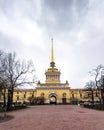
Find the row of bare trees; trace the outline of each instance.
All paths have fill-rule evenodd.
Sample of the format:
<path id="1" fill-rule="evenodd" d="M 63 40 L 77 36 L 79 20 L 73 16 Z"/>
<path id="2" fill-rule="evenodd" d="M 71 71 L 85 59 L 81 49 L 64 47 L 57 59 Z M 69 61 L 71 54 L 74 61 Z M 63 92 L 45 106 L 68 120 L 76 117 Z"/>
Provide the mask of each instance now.
<path id="1" fill-rule="evenodd" d="M 41 96 L 37 97 L 29 97 L 28 99 L 31 105 L 44 105 L 45 104 L 45 100 L 44 96 Z"/>
<path id="2" fill-rule="evenodd" d="M 93 104 L 94 102 L 94 94 L 96 90 L 96 94 L 100 102 L 100 103 L 104 104 L 104 66 L 102 65 L 98 65 L 96 68 L 89 72 L 91 76 L 95 77 L 94 78 L 93 82 L 91 79 L 89 82 L 87 82 L 85 86 L 88 90 L 87 92 L 90 94 L 92 101 Z"/>
<path id="3" fill-rule="evenodd" d="M 34 66 L 31 60 L 27 61 L 18 59 L 16 53 L 8 53 L 1 50 L 0 51 L 0 92 L 2 95 L 4 99 L 4 106 L 6 106 L 6 99 L 7 101 L 7 105 L 8 107 L 12 104 L 13 100 L 13 93 L 15 88 L 26 85 L 26 84 L 30 85 L 35 83 L 36 82 L 35 71 Z M 6 98 L 6 92 L 8 92 L 7 99 Z"/>

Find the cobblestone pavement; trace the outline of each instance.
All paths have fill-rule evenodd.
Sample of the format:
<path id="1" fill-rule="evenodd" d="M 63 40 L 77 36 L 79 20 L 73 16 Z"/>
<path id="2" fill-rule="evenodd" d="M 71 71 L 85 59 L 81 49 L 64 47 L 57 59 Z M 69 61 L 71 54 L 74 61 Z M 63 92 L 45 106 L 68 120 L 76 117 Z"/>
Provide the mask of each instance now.
<path id="1" fill-rule="evenodd" d="M 32 106 L 26 109 L 7 113 L 9 115 L 14 116 L 14 118 L 8 121 L 0 123 L 0 130 L 104 130 L 104 111 L 99 111 L 83 108 L 77 106 L 65 105 L 47 105 L 43 106 Z"/>

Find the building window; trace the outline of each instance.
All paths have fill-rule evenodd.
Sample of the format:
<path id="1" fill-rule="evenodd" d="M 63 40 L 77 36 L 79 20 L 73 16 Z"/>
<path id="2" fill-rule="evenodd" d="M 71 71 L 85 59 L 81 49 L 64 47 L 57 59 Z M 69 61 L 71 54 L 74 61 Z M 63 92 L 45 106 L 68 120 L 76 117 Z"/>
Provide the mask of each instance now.
<path id="1" fill-rule="evenodd" d="M 72 93 L 72 98 L 74 98 L 74 93 Z"/>
<path id="2" fill-rule="evenodd" d="M 41 93 L 41 97 L 44 97 L 44 93 Z"/>
<path id="3" fill-rule="evenodd" d="M 82 93 L 80 91 L 80 98 L 82 98 Z"/>
<path id="4" fill-rule="evenodd" d="M 34 94 L 32 94 L 32 98 L 34 98 Z"/>
<path id="5" fill-rule="evenodd" d="M 35 91 L 31 92 L 32 98 L 34 98 L 34 92 Z"/>
<path id="6" fill-rule="evenodd" d="M 26 98 L 26 94 L 24 94 L 24 98 Z"/>
<path id="7" fill-rule="evenodd" d="M 17 97 L 17 100 L 19 100 L 19 97 Z"/>
<path id="8" fill-rule="evenodd" d="M 66 93 L 63 93 L 63 98 L 66 98 Z"/>
<path id="9" fill-rule="evenodd" d="M 88 99 L 90 97 L 90 93 L 88 93 Z"/>

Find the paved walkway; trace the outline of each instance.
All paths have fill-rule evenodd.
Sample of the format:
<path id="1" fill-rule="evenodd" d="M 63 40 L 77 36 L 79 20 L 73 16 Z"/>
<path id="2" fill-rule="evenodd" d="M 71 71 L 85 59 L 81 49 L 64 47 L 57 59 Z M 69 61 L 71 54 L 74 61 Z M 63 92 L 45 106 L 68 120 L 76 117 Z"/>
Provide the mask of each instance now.
<path id="1" fill-rule="evenodd" d="M 78 107 L 79 106 L 63 105 L 47 105 L 45 106 L 33 106 L 26 109 L 13 112 L 9 112 L 8 115 L 14 116 L 14 118 L 6 122 L 4 122 L 0 123 L 0 130 L 104 130 L 104 111 L 99 111 L 82 108 Z"/>

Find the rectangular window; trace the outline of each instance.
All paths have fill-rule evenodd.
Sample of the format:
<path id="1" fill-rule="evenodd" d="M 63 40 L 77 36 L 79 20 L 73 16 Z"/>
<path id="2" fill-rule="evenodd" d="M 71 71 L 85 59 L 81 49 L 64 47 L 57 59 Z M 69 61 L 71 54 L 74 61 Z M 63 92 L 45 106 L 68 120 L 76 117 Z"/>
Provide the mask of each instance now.
<path id="1" fill-rule="evenodd" d="M 19 97 L 17 97 L 17 100 L 19 100 Z"/>
<path id="2" fill-rule="evenodd" d="M 74 98 L 74 94 L 72 94 L 72 98 Z"/>
<path id="3" fill-rule="evenodd" d="M 82 98 L 82 93 L 80 93 L 80 98 Z"/>
<path id="4" fill-rule="evenodd" d="M 24 98 L 26 98 L 26 94 L 24 94 Z"/>
<path id="5" fill-rule="evenodd" d="M 91 94 L 89 92 L 88 94 L 88 98 L 89 98 Z"/>

